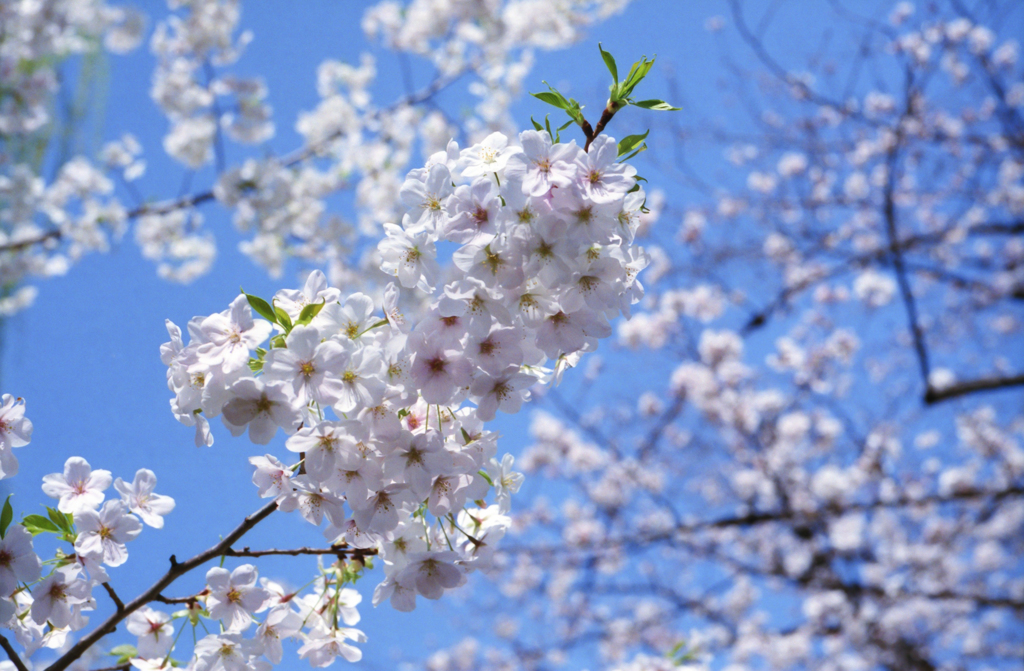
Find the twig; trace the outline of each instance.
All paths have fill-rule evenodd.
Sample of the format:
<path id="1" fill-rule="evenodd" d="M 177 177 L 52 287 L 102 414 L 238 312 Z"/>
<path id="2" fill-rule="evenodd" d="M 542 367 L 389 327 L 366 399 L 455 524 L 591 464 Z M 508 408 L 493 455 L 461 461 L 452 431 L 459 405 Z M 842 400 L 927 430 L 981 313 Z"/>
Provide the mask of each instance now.
<path id="1" fill-rule="evenodd" d="M 334 555 L 340 558 L 348 557 L 355 558 L 377 555 L 377 548 L 350 548 L 346 547 L 314 548 L 307 547 L 291 549 L 283 549 L 251 550 L 247 547 L 240 550 L 229 549 L 223 553 L 223 556 L 232 557 L 257 557 L 279 555 L 297 556 L 304 555 Z"/>
<path id="2" fill-rule="evenodd" d="M 621 106 L 609 100 L 596 126 L 592 128 L 589 123 L 584 119 L 581 125 L 583 131 L 586 138 L 586 142 L 584 147 L 584 151 L 588 151 L 593 141 L 604 129 L 614 116 Z"/>
<path id="3" fill-rule="evenodd" d="M 191 604 L 197 601 L 198 598 L 206 594 L 208 590 L 204 590 L 196 594 L 184 597 L 166 597 L 161 594 L 154 597 L 153 601 L 170 605 L 177 604 Z"/>
<path id="4" fill-rule="evenodd" d="M 2 635 L 0 635 L 0 645 L 6 652 L 10 660 L 19 671 L 28 671 L 28 669 L 8 640 Z"/>
<path id="5" fill-rule="evenodd" d="M 1024 386 L 1024 374 L 1008 377 L 999 377 L 981 378 L 960 383 L 938 389 L 928 385 L 924 399 L 926 404 L 931 405 L 939 402 L 979 391 L 987 391 L 1019 386 Z"/>
<path id="6" fill-rule="evenodd" d="M 215 545 L 184 562 L 171 561 L 171 568 L 148 589 L 112 615 L 103 623 L 86 636 L 81 639 L 48 667 L 45 671 L 62 671 L 81 658 L 85 651 L 106 635 L 113 632 L 118 624 L 141 607 L 155 600 L 163 590 L 184 574 L 221 555 L 257 524 L 274 512 L 277 508 L 277 502 L 271 502 L 253 514 L 245 518 L 242 523 Z M 23 668 L 18 671 L 28 671 Z"/>
<path id="7" fill-rule="evenodd" d="M 114 602 L 118 612 L 123 611 L 125 607 L 123 603 L 114 590 L 112 586 L 107 582 L 102 583 L 102 585 L 112 600 Z"/>
<path id="8" fill-rule="evenodd" d="M 920 323 L 915 299 L 908 280 L 904 259 L 896 227 L 896 210 L 894 196 L 897 162 L 903 138 L 903 121 L 912 115 L 913 88 L 912 75 L 909 69 L 906 74 L 905 99 L 904 110 L 895 130 L 895 139 L 887 155 L 887 173 L 883 194 L 884 202 L 883 211 L 894 269 L 907 315 L 908 325 L 911 332 L 920 371 L 926 390 L 929 384 L 930 370 L 929 358 L 924 336 Z"/>

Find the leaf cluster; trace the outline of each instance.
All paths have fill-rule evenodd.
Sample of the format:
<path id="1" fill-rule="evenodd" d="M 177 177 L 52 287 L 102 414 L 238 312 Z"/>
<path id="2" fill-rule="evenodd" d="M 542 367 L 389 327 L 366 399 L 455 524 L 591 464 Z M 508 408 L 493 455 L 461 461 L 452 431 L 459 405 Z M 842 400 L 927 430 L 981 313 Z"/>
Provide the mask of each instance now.
<path id="1" fill-rule="evenodd" d="M 326 304 L 325 300 L 304 306 L 297 319 L 293 322 L 287 312 L 275 304 L 257 296 L 249 294 L 241 288 L 241 293 L 245 295 L 250 307 L 263 318 L 281 327 L 283 334 L 278 334 L 271 339 L 271 347 L 286 348 L 285 338 L 295 326 L 308 325 L 316 317 Z M 266 350 L 262 348 L 256 348 L 257 358 L 251 358 L 249 362 L 250 369 L 255 373 L 261 371 Z"/>
<path id="2" fill-rule="evenodd" d="M 549 91 L 530 94 L 540 100 L 566 112 L 570 121 L 553 130 L 547 115 L 543 126 L 531 117 L 534 128 L 539 131 L 546 130 L 554 142 L 560 142 L 560 132 L 573 123 L 579 125 L 583 130 L 589 142 L 601 132 L 605 125 L 618 110 L 630 105 L 646 109 L 660 111 L 675 111 L 681 109 L 658 99 L 634 100 L 633 95 L 634 89 L 648 75 L 656 59 L 647 59 L 645 55 L 638 61 L 634 62 L 625 78 L 620 81 L 617 64 L 613 56 L 599 44 L 599 50 L 606 66 L 612 76 L 613 82 L 609 87 L 610 93 L 608 102 L 596 129 L 592 129 L 582 113 L 582 105 L 573 98 L 568 98 L 545 81 Z M 649 129 L 646 133 L 626 136 L 618 144 L 618 156 L 626 160 L 647 149 L 644 141 L 649 133 Z"/>

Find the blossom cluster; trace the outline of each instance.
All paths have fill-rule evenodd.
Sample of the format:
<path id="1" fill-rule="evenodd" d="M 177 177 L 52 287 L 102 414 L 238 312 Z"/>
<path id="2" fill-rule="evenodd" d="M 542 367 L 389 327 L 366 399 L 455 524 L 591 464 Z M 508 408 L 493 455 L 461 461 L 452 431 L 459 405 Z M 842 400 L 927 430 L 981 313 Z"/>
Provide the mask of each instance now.
<path id="1" fill-rule="evenodd" d="M 149 469 L 138 469 L 131 484 L 105 470 L 93 470 L 87 461 L 78 456 L 67 459 L 63 472 L 44 476 L 42 488 L 46 495 L 57 500 L 56 508 L 48 508 L 48 517 L 28 515 L 19 524 L 11 524 L 13 512 L 9 502 L 5 504 L 0 527 L 0 627 L 11 629 L 28 656 L 42 647 L 58 649 L 64 647 L 70 633 L 85 627 L 89 619 L 83 614 L 96 608 L 92 590 L 110 580 L 106 568 L 120 566 L 128 560 L 126 544 L 140 534 L 144 523 L 154 528 L 163 528 L 163 516 L 174 510 L 173 498 L 155 493 L 156 477 Z M 4 404 L 0 412 L 0 452 L 4 466 L 3 478 L 15 475 L 18 463 L 9 452 L 10 447 L 28 445 L 33 425 L 24 415 L 24 403 L 14 403 L 9 395 L 4 395 Z M 72 547 L 70 553 L 59 549 L 53 559 L 44 563 L 35 550 L 33 537 L 42 533 L 52 533 Z M 104 492 L 112 486 L 120 497 L 107 500 Z M 44 564 L 50 572 L 43 576 Z"/>
<path id="2" fill-rule="evenodd" d="M 196 426 L 196 445 L 213 444 L 208 418 L 219 416 L 229 431 L 264 446 L 280 431 L 288 436 L 284 446 L 298 461 L 290 465 L 273 454 L 252 457 L 259 494 L 320 527 L 331 545 L 374 550 L 384 562 L 385 577 L 374 593 L 375 604 L 387 599 L 399 610 L 413 610 L 417 595 L 431 600 L 464 583 L 467 572 L 490 569 L 495 546 L 509 526 L 510 499 L 522 478 L 511 471 L 512 457 L 495 460 L 497 435 L 484 427 L 498 412 L 517 413 L 535 383 L 553 380 L 611 332 L 610 321 L 643 296 L 636 274 L 648 263 L 642 250 L 632 244 L 644 200 L 632 167 L 619 161 L 615 139 L 599 136 L 588 153 L 574 143 L 554 143 L 546 132 L 525 131 L 517 147 L 499 132 L 462 151 L 454 141 L 409 175 L 399 193 L 405 209 L 400 223 L 384 225 L 387 236 L 378 246 L 381 269 L 398 279 L 385 289 L 381 309 L 364 293 L 343 296 L 316 270 L 299 290 L 280 290 L 270 303 L 243 293 L 225 311 L 189 321 L 187 346 L 177 325 L 167 322 L 171 340 L 162 347 L 175 416 L 184 424 Z M 426 297 L 430 305 L 415 325 L 402 313 L 405 302 Z M 438 253 L 453 246 L 450 279 L 442 284 Z M 347 635 L 336 623 L 321 633 L 342 641 Z M 485 503 L 492 489 L 496 504 Z"/>

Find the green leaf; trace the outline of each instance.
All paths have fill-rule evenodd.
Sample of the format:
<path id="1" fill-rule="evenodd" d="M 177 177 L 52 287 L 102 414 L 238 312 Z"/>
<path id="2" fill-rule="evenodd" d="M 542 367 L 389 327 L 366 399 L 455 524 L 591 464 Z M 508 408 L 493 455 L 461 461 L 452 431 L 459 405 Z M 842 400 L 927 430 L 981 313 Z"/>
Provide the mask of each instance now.
<path id="1" fill-rule="evenodd" d="M 55 508 L 46 507 L 46 513 L 57 527 L 61 531 L 70 534 L 74 533 L 75 518 L 71 513 L 61 512 Z"/>
<path id="2" fill-rule="evenodd" d="M 632 102 L 630 104 L 646 109 L 664 111 L 677 111 L 682 108 L 674 107 L 662 100 L 651 99 L 642 101 Z"/>
<path id="3" fill-rule="evenodd" d="M 246 297 L 249 304 L 258 314 L 272 323 L 277 323 L 277 319 L 274 310 L 268 302 L 257 296 L 246 294 L 243 289 L 242 292 Z"/>
<path id="4" fill-rule="evenodd" d="M 293 326 L 291 319 L 287 312 L 275 305 L 272 309 L 277 317 L 276 323 L 280 324 L 285 330 L 286 335 L 292 330 Z"/>
<path id="5" fill-rule="evenodd" d="M 640 153 L 647 150 L 648 146 L 644 143 L 635 151 L 624 157 L 619 160 L 622 162 L 626 162 Z"/>
<path id="6" fill-rule="evenodd" d="M 464 440 L 464 444 L 468 445 L 471 441 L 472 443 L 472 438 L 466 430 L 465 428 L 461 428 L 461 432 Z"/>
<path id="7" fill-rule="evenodd" d="M 253 373 L 257 373 L 261 371 L 263 367 L 264 363 L 262 359 L 250 358 L 248 361 L 248 366 Z"/>
<path id="8" fill-rule="evenodd" d="M 493 486 L 494 483 L 491 477 L 483 470 L 479 470 L 478 473 L 480 475 L 491 485 Z"/>
<path id="9" fill-rule="evenodd" d="M 618 156 L 622 156 L 635 150 L 641 145 L 648 135 L 650 131 L 649 130 L 642 134 L 625 136 L 618 144 Z"/>
<path id="10" fill-rule="evenodd" d="M 11 494 L 7 498 L 0 514 L 0 538 L 4 538 L 7 530 L 13 518 L 13 509 L 10 503 Z"/>
<path id="11" fill-rule="evenodd" d="M 614 59 L 611 54 L 604 50 L 600 42 L 599 43 L 599 49 L 603 59 L 608 69 L 617 85 L 618 81 L 617 67 Z"/>
<path id="12" fill-rule="evenodd" d="M 624 88 L 627 87 L 631 90 L 648 74 L 654 63 L 654 59 L 648 61 L 644 55 L 639 61 L 635 62 L 632 66 L 624 84 Z"/>
<path id="13" fill-rule="evenodd" d="M 564 97 L 553 92 L 542 92 L 540 93 L 531 93 L 531 95 L 543 101 L 560 109 L 569 109 L 569 104 Z"/>
<path id="14" fill-rule="evenodd" d="M 124 644 L 112 648 L 108 654 L 109 655 L 117 658 L 118 665 L 126 663 L 131 659 L 138 656 L 138 652 L 136 648 L 129 644 Z"/>
<path id="15" fill-rule="evenodd" d="M 271 339 L 271 343 L 273 347 L 280 348 L 286 348 L 286 342 L 284 336 L 279 334 Z"/>
<path id="16" fill-rule="evenodd" d="M 316 317 L 326 304 L 326 299 L 317 304 L 308 304 L 301 310 L 296 324 L 307 325 Z"/>
<path id="17" fill-rule="evenodd" d="M 54 508 L 46 507 L 47 513 L 50 520 L 61 530 L 67 532 L 71 532 L 71 526 L 64 514 Z"/>
<path id="18" fill-rule="evenodd" d="M 557 128 L 557 132 L 559 132 L 559 133 L 567 128 L 573 124 L 574 122 L 571 118 L 570 120 L 561 126 Z"/>
<path id="19" fill-rule="evenodd" d="M 44 532 L 55 533 L 59 533 L 60 529 L 49 520 L 41 515 L 36 514 L 26 516 L 22 522 L 23 526 L 34 536 Z"/>
<path id="20" fill-rule="evenodd" d="M 536 131 L 543 131 L 545 127 L 540 124 L 531 116 L 530 120 L 534 127 Z"/>

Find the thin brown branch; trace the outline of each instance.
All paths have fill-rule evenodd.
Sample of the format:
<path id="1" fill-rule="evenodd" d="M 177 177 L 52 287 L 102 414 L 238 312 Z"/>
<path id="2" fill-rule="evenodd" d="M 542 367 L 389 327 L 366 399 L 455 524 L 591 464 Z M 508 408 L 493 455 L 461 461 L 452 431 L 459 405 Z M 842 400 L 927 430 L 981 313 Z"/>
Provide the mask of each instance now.
<path id="1" fill-rule="evenodd" d="M 291 549 L 281 549 L 251 550 L 247 547 L 240 550 L 230 549 L 223 553 L 225 557 L 256 557 L 280 555 L 294 556 L 307 555 L 331 555 L 344 558 L 360 559 L 367 556 L 377 555 L 377 548 L 352 548 L 340 546 L 329 548 L 316 548 L 306 547 Z"/>
<path id="2" fill-rule="evenodd" d="M 584 151 L 589 151 L 589 148 L 594 140 L 604 129 L 621 107 L 609 100 L 596 126 L 592 130 L 589 123 L 585 119 L 581 127 L 586 137 L 586 142 L 584 147 Z"/>
<path id="3" fill-rule="evenodd" d="M 101 583 L 103 587 L 107 592 L 111 599 L 114 603 L 116 607 L 118 612 L 123 611 L 125 606 L 114 590 L 112 586 L 110 586 L 109 582 Z"/>
<path id="4" fill-rule="evenodd" d="M 141 607 L 157 599 L 161 592 L 181 576 L 211 560 L 222 555 L 245 534 L 277 509 L 277 502 L 271 502 L 253 514 L 245 518 L 242 523 L 215 545 L 180 564 L 172 554 L 170 559 L 171 567 L 166 573 L 144 592 L 116 612 L 90 633 L 82 638 L 47 668 L 47 671 L 62 671 L 79 659 L 87 650 L 104 636 L 113 632 L 119 623 Z"/>
<path id="5" fill-rule="evenodd" d="M 926 391 L 924 399 L 926 404 L 930 405 L 961 396 L 977 392 L 988 391 L 1020 386 L 1024 386 L 1024 374 L 1007 377 L 991 377 L 972 380 L 937 389 L 929 385 Z"/>
<path id="6" fill-rule="evenodd" d="M 0 646 L 4 649 L 8 656 L 10 661 L 14 664 L 18 671 L 28 671 L 28 669 L 6 637 L 0 634 Z"/>
<path id="7" fill-rule="evenodd" d="M 161 594 L 154 597 L 153 601 L 170 605 L 177 604 L 191 604 L 196 602 L 199 597 L 207 594 L 207 590 L 203 590 L 203 591 L 193 595 L 182 597 L 166 597 Z"/>

